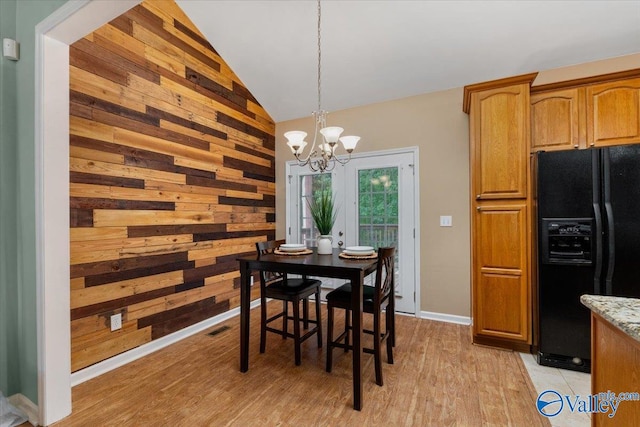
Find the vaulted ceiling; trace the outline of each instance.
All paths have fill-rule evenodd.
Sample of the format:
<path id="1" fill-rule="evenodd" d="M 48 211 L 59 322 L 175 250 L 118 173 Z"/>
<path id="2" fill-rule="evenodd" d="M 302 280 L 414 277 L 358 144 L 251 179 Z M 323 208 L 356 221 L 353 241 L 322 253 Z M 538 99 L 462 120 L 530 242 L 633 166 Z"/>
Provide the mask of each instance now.
<path id="1" fill-rule="evenodd" d="M 477 82 L 582 63 L 640 52 L 640 1 L 472 1 L 324 0 L 322 4 L 322 108 L 332 111 L 456 87 Z M 316 35 L 317 3 L 309 0 L 176 0 L 179 4 L 265 108 L 277 122 L 306 116 L 317 107 L 317 46 Z"/>

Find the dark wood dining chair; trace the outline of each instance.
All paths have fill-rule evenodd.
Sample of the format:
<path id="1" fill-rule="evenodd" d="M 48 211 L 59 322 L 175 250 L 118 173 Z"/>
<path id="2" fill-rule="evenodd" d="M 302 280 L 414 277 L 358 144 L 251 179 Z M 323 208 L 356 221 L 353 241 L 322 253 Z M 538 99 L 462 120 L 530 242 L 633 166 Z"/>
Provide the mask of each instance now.
<path id="1" fill-rule="evenodd" d="M 373 335 L 374 348 L 363 348 L 363 352 L 374 354 L 376 384 L 383 386 L 381 356 L 381 345 L 386 340 L 387 360 L 389 364 L 393 364 L 393 346 L 395 346 L 395 311 L 394 288 L 394 267 L 395 247 L 390 247 L 378 248 L 378 259 L 375 282 L 375 286 L 363 285 L 363 312 L 373 314 L 373 330 L 364 330 L 365 333 Z M 350 322 L 351 301 L 352 285 L 348 283 L 328 293 L 326 297 L 328 310 L 326 371 L 331 373 L 332 365 L 333 347 L 343 348 L 346 352 L 352 348 L 349 339 L 349 333 L 352 329 Z M 337 338 L 333 339 L 334 308 L 340 308 L 345 310 L 345 329 Z M 383 309 L 385 313 L 385 331 L 381 332 L 381 318 Z"/>
<path id="2" fill-rule="evenodd" d="M 317 334 L 318 347 L 322 348 L 322 329 L 320 295 L 321 280 L 304 278 L 288 278 L 286 274 L 260 271 L 261 299 L 261 320 L 260 353 L 264 353 L 266 348 L 266 332 L 271 332 L 280 335 L 283 339 L 294 338 L 295 354 L 295 365 L 301 365 L 301 344 L 313 334 Z M 256 242 L 258 256 L 271 253 L 286 241 L 284 239 L 264 242 Z M 267 298 L 283 301 L 283 309 L 279 313 L 267 318 Z M 309 299 L 310 295 L 315 295 L 316 319 L 309 319 Z M 269 326 L 269 324 L 282 317 L 282 329 Z M 288 331 L 288 321 L 293 320 L 293 334 Z M 288 313 L 288 302 L 292 302 L 293 316 Z M 300 317 L 300 302 L 303 302 L 303 315 Z M 306 333 L 301 335 L 300 323 L 302 323 Z M 309 330 L 309 324 L 315 325 Z"/>

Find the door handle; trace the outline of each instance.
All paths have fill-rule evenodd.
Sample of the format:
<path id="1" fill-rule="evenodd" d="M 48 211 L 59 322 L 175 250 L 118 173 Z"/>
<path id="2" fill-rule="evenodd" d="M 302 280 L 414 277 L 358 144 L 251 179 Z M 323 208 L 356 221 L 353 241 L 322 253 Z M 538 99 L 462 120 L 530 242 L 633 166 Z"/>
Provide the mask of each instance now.
<path id="1" fill-rule="evenodd" d="M 344 244 L 342 240 L 338 241 L 338 246 L 341 247 L 342 247 L 343 243 Z"/>
<path id="2" fill-rule="evenodd" d="M 340 230 L 338 234 L 340 237 L 344 235 L 345 234 L 341 231 Z"/>

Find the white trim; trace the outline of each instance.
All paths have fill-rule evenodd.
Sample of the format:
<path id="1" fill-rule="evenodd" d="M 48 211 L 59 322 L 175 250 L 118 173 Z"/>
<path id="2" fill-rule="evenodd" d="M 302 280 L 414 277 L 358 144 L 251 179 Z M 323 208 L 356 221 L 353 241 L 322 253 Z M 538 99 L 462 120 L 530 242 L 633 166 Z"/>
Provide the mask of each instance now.
<path id="1" fill-rule="evenodd" d="M 185 328 L 161 338 L 152 341 L 148 343 L 103 361 L 71 374 L 71 385 L 75 386 L 103 374 L 150 354 L 200 332 L 240 314 L 240 308 L 238 307 Z M 260 306 L 260 300 L 256 299 L 251 304 L 251 309 Z"/>
<path id="2" fill-rule="evenodd" d="M 69 267 L 70 263 L 69 246 L 69 208 L 62 200 L 68 200 L 68 138 L 69 133 L 68 104 L 68 46 L 43 34 L 37 34 L 35 125 L 36 141 L 35 152 L 36 241 L 37 328 L 38 351 L 38 398 L 40 409 L 39 419 L 44 426 L 71 414 L 71 387 L 69 382 L 70 364 L 70 310 Z M 62 150 L 58 149 L 59 141 L 63 141 L 67 148 Z M 66 106 L 52 107 L 60 102 Z"/>
<path id="3" fill-rule="evenodd" d="M 420 316 L 421 300 L 421 278 L 420 274 L 421 268 L 421 230 L 420 191 L 420 170 L 419 166 L 420 160 L 419 151 L 419 147 L 410 147 L 414 155 L 414 226 L 415 230 L 414 243 L 415 263 L 414 261 L 415 277 L 415 281 L 416 285 L 414 286 L 415 298 L 415 317 Z"/>
<path id="4" fill-rule="evenodd" d="M 465 325 L 471 325 L 471 318 L 466 316 L 453 315 L 444 313 L 431 312 L 427 311 L 420 311 L 420 319 L 425 319 L 443 322 Z"/>
<path id="5" fill-rule="evenodd" d="M 10 404 L 21 411 L 27 416 L 29 423 L 35 426 L 39 425 L 38 410 L 38 406 L 33 403 L 32 401 L 22 394 L 18 393 L 11 396 L 7 398 Z"/>
<path id="6" fill-rule="evenodd" d="M 86 35 L 127 11 L 141 2 L 143 0 L 119 0 L 116 2 L 108 2 L 97 0 L 69 0 L 45 19 L 35 26 L 36 35 L 45 34 L 50 37 L 65 44 L 69 45 L 80 39 Z"/>
<path id="7" fill-rule="evenodd" d="M 37 321 L 39 423 L 43 425 L 49 425 L 71 414 L 70 350 L 69 243 L 69 205 L 59 201 L 68 200 L 69 190 L 68 178 L 69 128 L 69 88 L 68 45 L 118 16 L 141 1 L 123 0 L 116 2 L 92 0 L 71 0 L 35 26 L 35 71 L 34 132 L 35 189 L 36 311 Z"/>
<path id="8" fill-rule="evenodd" d="M 57 9 L 41 22 L 37 24 L 35 28 L 36 36 L 46 34 L 50 36 L 53 31 L 58 27 L 64 26 L 67 19 L 71 17 L 77 12 L 91 2 L 91 0 L 70 0 Z M 36 50 L 36 59 L 38 59 L 40 51 Z M 67 40 L 65 44 L 70 44 L 73 42 Z M 54 38 L 64 41 L 57 37 Z"/>

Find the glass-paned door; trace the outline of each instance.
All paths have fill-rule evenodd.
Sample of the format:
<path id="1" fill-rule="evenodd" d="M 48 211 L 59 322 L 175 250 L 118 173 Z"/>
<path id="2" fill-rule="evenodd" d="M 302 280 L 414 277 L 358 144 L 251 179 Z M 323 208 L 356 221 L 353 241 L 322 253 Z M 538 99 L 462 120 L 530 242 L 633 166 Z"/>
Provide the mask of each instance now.
<path id="1" fill-rule="evenodd" d="M 311 216 L 308 201 L 324 192 L 336 197 L 336 205 L 339 214 L 332 231 L 333 246 L 338 248 L 339 230 L 344 230 L 344 215 L 343 206 L 341 201 L 344 197 L 344 192 L 339 189 L 338 182 L 343 182 L 343 168 L 337 168 L 333 172 L 315 173 L 306 168 L 294 164 L 289 166 L 287 200 L 287 233 L 286 238 L 289 243 L 303 243 L 308 247 L 317 247 L 317 238 L 319 234 Z M 322 282 L 323 297 L 329 291 L 343 284 L 342 280 L 326 278 L 319 278 Z"/>
<path id="2" fill-rule="evenodd" d="M 416 263 L 415 218 L 416 196 L 415 192 L 414 153 L 399 153 L 386 155 L 354 159 L 345 166 L 345 181 L 356 185 L 346 185 L 345 198 L 353 202 L 347 204 L 346 214 L 347 244 L 378 247 L 391 246 L 396 247 L 395 273 L 396 295 L 396 311 L 415 313 L 416 307 L 415 300 L 416 278 L 415 269 Z"/>
<path id="3" fill-rule="evenodd" d="M 415 192 L 414 158 L 415 152 L 402 153 L 366 154 L 352 158 L 345 166 L 337 165 L 333 171 L 320 174 L 292 163 L 288 164 L 287 231 L 287 240 L 293 243 L 304 243 L 308 246 L 315 246 L 318 233 L 311 218 L 307 200 L 322 191 L 332 191 L 338 211 L 338 215 L 332 234 L 334 247 L 360 246 L 396 246 L 396 310 L 415 314 L 416 267 L 418 248 L 415 239 L 415 210 L 417 199 Z M 341 285 L 342 281 L 321 278 L 326 291 Z M 371 284 L 374 278 L 372 274 L 366 281 Z"/>

